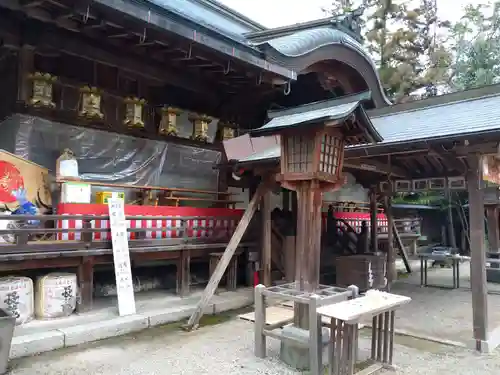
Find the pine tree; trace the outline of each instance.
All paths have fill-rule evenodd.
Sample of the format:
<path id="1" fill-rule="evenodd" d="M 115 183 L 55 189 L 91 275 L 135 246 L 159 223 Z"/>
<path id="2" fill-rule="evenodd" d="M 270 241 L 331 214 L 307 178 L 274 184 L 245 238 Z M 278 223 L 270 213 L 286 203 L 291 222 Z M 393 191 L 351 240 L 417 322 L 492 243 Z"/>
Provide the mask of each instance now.
<path id="1" fill-rule="evenodd" d="M 450 55 L 441 42 L 441 31 L 450 25 L 438 19 L 437 12 L 436 0 L 419 0 L 418 6 L 412 8 L 404 0 L 370 0 L 362 2 L 366 9 L 364 28 L 365 46 L 377 64 L 381 80 L 389 96 L 396 102 L 408 100 L 417 97 L 434 95 L 438 94 L 438 87 L 448 80 L 448 70 L 450 63 Z M 337 1 L 332 6 L 332 12 L 342 11 L 352 9 L 354 1 Z M 416 95 L 416 91 L 422 91 L 421 95 Z"/>
<path id="2" fill-rule="evenodd" d="M 500 82 L 500 0 L 490 4 L 469 5 L 465 8 L 463 17 L 454 25 L 451 32 L 452 36 L 454 58 L 451 71 L 450 84 L 450 90 L 455 91 L 459 91 Z"/>

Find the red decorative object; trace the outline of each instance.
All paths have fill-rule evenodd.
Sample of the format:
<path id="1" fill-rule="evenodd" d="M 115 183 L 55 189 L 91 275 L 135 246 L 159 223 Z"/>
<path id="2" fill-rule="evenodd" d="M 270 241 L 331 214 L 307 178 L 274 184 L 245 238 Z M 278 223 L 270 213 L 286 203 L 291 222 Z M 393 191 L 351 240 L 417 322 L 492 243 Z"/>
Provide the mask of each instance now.
<path id="1" fill-rule="evenodd" d="M 180 234 L 174 227 L 181 226 L 180 220 L 157 220 L 154 216 L 187 217 L 200 217 L 199 221 L 195 219 L 188 220 L 188 237 L 201 238 L 208 236 L 216 232 L 226 232 L 231 235 L 245 210 L 221 208 L 202 208 L 188 207 L 154 206 L 125 205 L 125 214 L 131 216 L 151 216 L 151 220 L 127 220 L 127 226 L 131 228 L 158 228 L 158 230 L 146 232 L 146 238 L 156 239 L 165 238 L 178 238 Z M 108 215 L 108 206 L 103 204 L 58 204 L 57 209 L 58 215 Z M 57 220 L 57 228 L 69 229 L 82 228 L 83 222 L 79 220 Z M 58 240 L 81 240 L 81 232 L 58 233 Z M 101 220 L 97 217 L 91 222 L 92 228 L 110 228 L 109 220 Z M 110 240 L 110 233 L 97 233 L 93 234 L 93 240 Z M 135 233 L 129 233 L 129 239 L 135 239 Z M 190 227 L 206 227 L 206 229 L 190 229 Z"/>
<path id="2" fill-rule="evenodd" d="M 5 203 L 12 203 L 16 201 L 16 198 L 12 195 L 12 191 L 14 191 L 24 187 L 24 182 L 21 174 L 14 164 L 10 163 L 6 161 L 0 161 L 0 202 Z"/>

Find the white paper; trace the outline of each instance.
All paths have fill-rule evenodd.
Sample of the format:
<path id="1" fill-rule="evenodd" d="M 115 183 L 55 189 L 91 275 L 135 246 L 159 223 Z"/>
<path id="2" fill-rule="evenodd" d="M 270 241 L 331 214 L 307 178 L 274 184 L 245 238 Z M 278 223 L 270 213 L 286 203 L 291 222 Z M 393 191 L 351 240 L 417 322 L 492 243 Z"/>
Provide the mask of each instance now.
<path id="1" fill-rule="evenodd" d="M 67 182 L 62 184 L 61 197 L 61 203 L 76 203 L 87 204 L 91 203 L 91 185 L 89 184 L 77 183 Z"/>
<path id="2" fill-rule="evenodd" d="M 68 159 L 70 160 L 60 160 L 59 163 L 59 177 L 79 177 L 79 173 L 78 164 L 77 160 L 73 159 Z"/>
<path id="3" fill-rule="evenodd" d="M 127 228 L 124 209 L 124 199 L 108 199 L 108 205 L 110 220 L 110 225 L 112 241 L 116 286 L 118 301 L 119 316 L 131 315 L 136 313 L 135 299 L 134 292 L 131 268 L 130 255 L 127 236 Z"/>

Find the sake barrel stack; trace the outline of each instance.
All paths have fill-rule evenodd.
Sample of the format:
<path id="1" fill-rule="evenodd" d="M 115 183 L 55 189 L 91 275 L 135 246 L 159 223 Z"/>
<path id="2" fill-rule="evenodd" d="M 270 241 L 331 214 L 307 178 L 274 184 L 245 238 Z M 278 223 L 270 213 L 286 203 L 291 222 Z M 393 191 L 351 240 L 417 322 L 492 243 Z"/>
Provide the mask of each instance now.
<path id="1" fill-rule="evenodd" d="M 68 273 L 51 273 L 37 279 L 36 287 L 35 310 L 37 318 L 42 320 L 66 317 L 72 314 L 76 308 L 77 294 L 77 278 L 76 274 Z"/>
<path id="2" fill-rule="evenodd" d="M 33 283 L 31 279 L 27 277 L 8 276 L 0 278 L 0 308 L 4 310 L 16 318 L 16 325 L 20 325 L 31 321 L 34 317 L 34 298 Z"/>

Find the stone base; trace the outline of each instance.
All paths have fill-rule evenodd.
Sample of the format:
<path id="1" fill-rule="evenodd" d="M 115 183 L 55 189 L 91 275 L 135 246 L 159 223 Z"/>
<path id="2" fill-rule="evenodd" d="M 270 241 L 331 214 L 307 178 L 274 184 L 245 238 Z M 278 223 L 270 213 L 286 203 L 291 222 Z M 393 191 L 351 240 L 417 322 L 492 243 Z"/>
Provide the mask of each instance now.
<path id="1" fill-rule="evenodd" d="M 283 362 L 289 366 L 300 371 L 306 371 L 310 369 L 309 342 L 309 331 L 295 327 L 290 325 L 283 328 L 282 333 L 283 337 L 298 340 L 303 344 L 301 345 L 292 343 L 291 341 L 285 340 L 281 341 L 280 357 Z M 330 337 L 330 330 L 327 328 L 322 328 L 323 350 L 323 359 L 325 360 L 328 358 L 327 349 Z"/>

